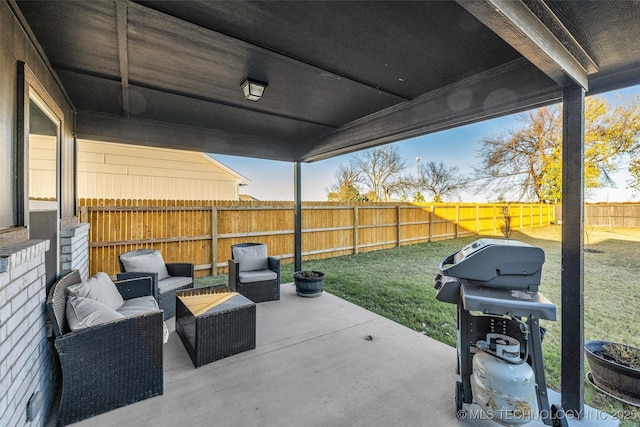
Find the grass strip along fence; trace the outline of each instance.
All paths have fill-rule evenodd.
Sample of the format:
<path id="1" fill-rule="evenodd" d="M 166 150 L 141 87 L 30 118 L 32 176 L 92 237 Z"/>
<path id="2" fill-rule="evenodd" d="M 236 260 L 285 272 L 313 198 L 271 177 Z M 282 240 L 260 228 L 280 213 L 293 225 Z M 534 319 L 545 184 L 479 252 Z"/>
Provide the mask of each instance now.
<path id="1" fill-rule="evenodd" d="M 246 242 L 267 243 L 270 256 L 279 256 L 284 264 L 294 261 L 294 204 L 290 202 L 190 201 L 80 199 L 80 221 L 90 223 L 89 240 L 89 274 L 101 271 L 112 274 L 119 272 L 117 258 L 119 254 L 133 249 L 150 248 L 160 249 L 166 262 L 190 261 L 194 263 L 197 277 L 226 273 L 231 245 Z M 414 203 L 360 203 L 347 206 L 329 202 L 302 203 L 302 260 L 321 259 L 485 233 L 509 233 L 513 230 L 545 226 L 554 222 L 554 206 L 541 204 L 436 204 Z"/>

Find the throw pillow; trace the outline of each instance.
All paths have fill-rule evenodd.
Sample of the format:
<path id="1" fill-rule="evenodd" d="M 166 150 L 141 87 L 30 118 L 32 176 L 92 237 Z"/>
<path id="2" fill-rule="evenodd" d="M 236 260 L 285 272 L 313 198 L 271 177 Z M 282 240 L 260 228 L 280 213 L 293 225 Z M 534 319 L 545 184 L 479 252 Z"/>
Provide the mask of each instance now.
<path id="1" fill-rule="evenodd" d="M 73 331 L 104 323 L 124 318 L 124 316 L 111 308 L 93 299 L 72 295 L 67 298 L 66 313 L 67 321 L 71 330 Z"/>
<path id="2" fill-rule="evenodd" d="M 92 299 L 114 310 L 118 310 L 123 305 L 124 301 L 116 286 L 115 285 L 107 274 L 103 272 L 99 272 L 87 280 L 78 284 L 72 285 L 67 288 L 70 295 Z"/>
<path id="3" fill-rule="evenodd" d="M 255 246 L 241 247 L 233 247 L 233 257 L 239 264 L 240 271 L 247 271 L 264 270 L 268 269 L 267 249 L 266 245 L 253 245 Z"/>
<path id="4" fill-rule="evenodd" d="M 126 272 L 149 272 L 158 274 L 158 280 L 162 280 L 168 277 L 170 277 L 164 261 L 160 252 L 158 250 L 150 253 L 128 257 L 122 257 L 121 261 Z"/>

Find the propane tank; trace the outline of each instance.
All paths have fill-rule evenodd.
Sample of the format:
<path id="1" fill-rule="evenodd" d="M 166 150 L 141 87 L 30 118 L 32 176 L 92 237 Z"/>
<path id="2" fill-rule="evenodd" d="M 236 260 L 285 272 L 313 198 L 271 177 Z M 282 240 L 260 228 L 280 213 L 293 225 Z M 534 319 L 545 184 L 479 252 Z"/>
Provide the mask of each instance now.
<path id="1" fill-rule="evenodd" d="M 476 402 L 491 419 L 500 424 L 507 425 L 518 425 L 525 424 L 533 420 L 537 413 L 537 403 L 534 372 L 530 365 L 520 359 L 520 343 L 514 338 L 499 334 L 487 334 L 487 342 L 477 341 L 478 350 L 473 357 L 473 372 L 471 376 L 471 384 L 473 396 Z M 503 358 L 496 357 L 496 353 Z"/>

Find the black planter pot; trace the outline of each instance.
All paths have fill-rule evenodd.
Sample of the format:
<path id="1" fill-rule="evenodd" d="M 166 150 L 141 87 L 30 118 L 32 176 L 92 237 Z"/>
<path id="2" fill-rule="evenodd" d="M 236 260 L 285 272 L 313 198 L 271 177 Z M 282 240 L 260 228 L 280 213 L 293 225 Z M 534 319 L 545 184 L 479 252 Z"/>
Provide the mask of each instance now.
<path id="1" fill-rule="evenodd" d="M 619 399 L 635 405 L 640 405 L 640 370 L 631 368 L 617 363 L 602 356 L 604 351 L 602 347 L 606 344 L 614 344 L 607 341 L 589 341 L 584 344 L 585 354 L 591 370 L 591 375 L 593 382 L 596 386 L 612 396 Z"/>
<path id="2" fill-rule="evenodd" d="M 319 297 L 323 291 L 324 273 L 317 271 L 300 271 L 294 273 L 294 280 L 297 295 L 304 297 Z"/>

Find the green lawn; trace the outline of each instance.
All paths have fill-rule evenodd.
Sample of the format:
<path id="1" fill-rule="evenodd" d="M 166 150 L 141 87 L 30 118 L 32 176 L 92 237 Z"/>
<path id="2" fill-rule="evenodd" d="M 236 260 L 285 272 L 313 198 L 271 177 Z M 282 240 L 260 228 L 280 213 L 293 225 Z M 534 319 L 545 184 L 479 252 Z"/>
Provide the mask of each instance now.
<path id="1" fill-rule="evenodd" d="M 452 346 L 456 345 L 455 305 L 442 303 L 435 299 L 434 277 L 438 272 L 438 263 L 443 258 L 480 237 L 465 238 L 407 246 L 386 250 L 313 261 L 304 261 L 303 268 L 307 270 L 319 270 L 325 272 L 325 290 L 342 298 Z M 638 278 L 640 271 L 637 255 L 640 251 L 640 230 L 589 230 L 584 242 L 589 250 L 585 254 L 585 340 L 605 339 L 640 347 L 640 296 Z M 513 233 L 511 237 L 542 248 L 546 255 L 540 291 L 560 308 L 560 226 L 550 226 Z M 560 391 L 560 322 L 543 321 L 541 325 L 548 329 L 543 344 L 548 386 Z M 585 388 L 585 403 L 613 414 L 623 414 L 625 410 L 640 417 L 640 409 L 631 407 L 599 393 L 586 383 Z M 281 282 L 292 281 L 293 264 L 282 264 Z M 199 278 L 197 284 L 226 283 L 226 276 Z M 639 421 L 623 420 L 623 426 L 638 425 Z M 585 361 L 585 372 L 589 369 Z"/>

